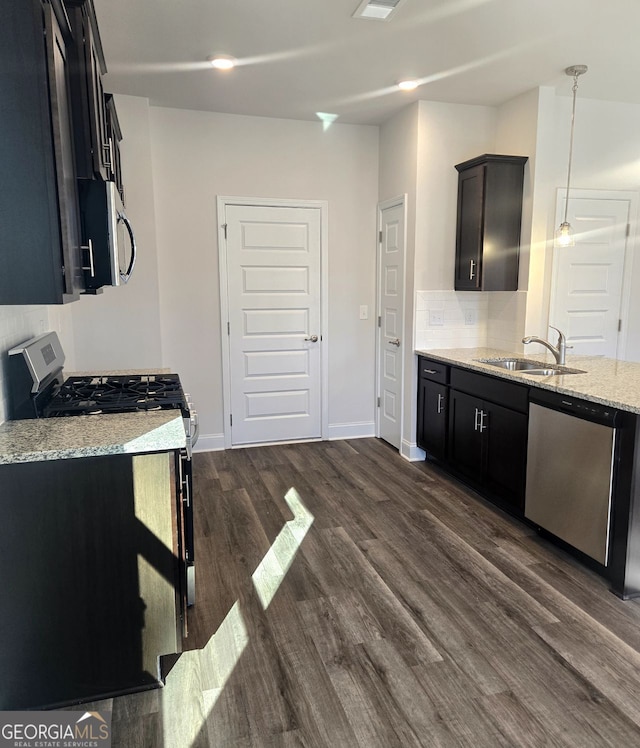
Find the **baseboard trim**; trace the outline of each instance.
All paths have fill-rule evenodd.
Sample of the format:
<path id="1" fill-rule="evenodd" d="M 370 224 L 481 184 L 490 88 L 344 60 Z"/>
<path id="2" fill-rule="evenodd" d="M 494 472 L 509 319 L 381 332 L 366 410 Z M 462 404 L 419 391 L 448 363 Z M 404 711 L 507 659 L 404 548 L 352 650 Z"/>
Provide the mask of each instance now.
<path id="1" fill-rule="evenodd" d="M 417 461 L 422 461 L 426 458 L 426 453 L 414 443 L 409 442 L 403 439 L 401 443 L 400 455 L 410 462 Z"/>
<path id="2" fill-rule="evenodd" d="M 328 425 L 326 440 L 335 440 L 375 437 L 375 422 L 352 422 L 354 423 L 334 424 Z M 221 451 L 225 449 L 225 434 L 206 434 L 199 436 L 197 444 L 193 452 Z M 301 441 L 318 441 L 318 439 L 303 440 L 276 442 L 267 442 L 255 444 L 239 445 L 235 445 L 232 448 L 250 446 L 266 446 L 274 444 L 293 443 L 297 443 Z"/>
<path id="3" fill-rule="evenodd" d="M 196 445 L 192 451 L 196 452 L 221 451 L 225 449 L 225 438 L 224 434 L 207 434 L 205 435 L 200 435 Z"/>
<path id="4" fill-rule="evenodd" d="M 331 424 L 328 426 L 326 440 L 334 440 L 375 437 L 375 422 L 352 422 L 354 423 Z"/>

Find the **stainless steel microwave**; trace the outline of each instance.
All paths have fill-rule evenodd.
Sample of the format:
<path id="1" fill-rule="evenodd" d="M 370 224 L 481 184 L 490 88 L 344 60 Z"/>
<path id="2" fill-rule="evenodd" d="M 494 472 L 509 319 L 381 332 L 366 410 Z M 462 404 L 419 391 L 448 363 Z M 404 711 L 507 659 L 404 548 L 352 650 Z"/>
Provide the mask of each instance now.
<path id="1" fill-rule="evenodd" d="M 130 222 L 125 213 L 121 197 L 114 182 L 97 179 L 80 182 L 80 197 L 84 260 L 85 285 L 88 292 L 95 291 L 105 286 L 117 286 L 128 282 L 134 269 L 137 250 L 135 236 Z"/>

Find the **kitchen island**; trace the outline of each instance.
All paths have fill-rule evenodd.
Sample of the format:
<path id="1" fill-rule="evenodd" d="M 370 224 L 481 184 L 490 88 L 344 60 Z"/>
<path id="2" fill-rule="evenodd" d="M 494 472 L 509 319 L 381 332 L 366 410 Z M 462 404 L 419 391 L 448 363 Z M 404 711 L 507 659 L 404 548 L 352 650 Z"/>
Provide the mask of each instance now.
<path id="1" fill-rule="evenodd" d="M 0 709 L 51 707 L 157 686 L 161 679 L 159 657 L 181 651 L 183 596 L 180 571 L 183 536 L 178 468 L 180 450 L 186 445 L 182 415 L 174 410 L 15 421 L 0 424 L 0 497 L 4 519 L 0 529 L 0 561 L 3 571 L 3 587 L 0 596 Z"/>
<path id="2" fill-rule="evenodd" d="M 596 357 L 568 356 L 566 366 L 558 366 L 548 354 L 517 354 L 490 348 L 418 350 L 418 407 L 417 444 L 446 470 L 471 486 L 493 503 L 540 530 L 610 580 L 614 592 L 623 598 L 640 596 L 640 418 L 640 364 Z M 538 372 L 505 369 L 495 363 L 513 360 L 539 363 Z M 544 515 L 540 515 L 540 504 L 545 504 Z"/>

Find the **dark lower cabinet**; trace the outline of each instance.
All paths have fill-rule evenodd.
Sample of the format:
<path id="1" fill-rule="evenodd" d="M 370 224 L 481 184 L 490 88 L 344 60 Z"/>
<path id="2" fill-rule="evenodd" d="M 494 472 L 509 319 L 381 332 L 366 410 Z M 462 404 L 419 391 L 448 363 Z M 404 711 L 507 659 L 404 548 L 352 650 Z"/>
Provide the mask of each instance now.
<path id="1" fill-rule="evenodd" d="M 439 460 L 444 460 L 446 456 L 447 440 L 448 386 L 422 378 L 419 382 L 418 395 L 418 421 L 419 425 L 417 437 L 418 446 Z"/>
<path id="2" fill-rule="evenodd" d="M 519 511 L 524 511 L 528 417 L 524 414 L 493 404 L 487 404 L 486 430 L 482 433 L 484 453 L 482 481 L 490 493 L 509 504 Z"/>
<path id="3" fill-rule="evenodd" d="M 449 437 L 448 450 L 449 462 L 453 469 L 473 482 L 491 499 L 495 499 L 520 514 L 524 510 L 528 416 L 524 413 L 481 399 L 476 396 L 451 389 L 449 395 Z"/>
<path id="4" fill-rule="evenodd" d="M 37 708 L 100 698 L 159 685 L 158 657 L 180 651 L 180 516 L 174 452 L 153 454 L 109 456 L 0 465 L 0 499 L 4 516 L 0 529 L 0 567 L 3 571 L 0 607 L 0 709 Z"/>
<path id="5" fill-rule="evenodd" d="M 517 515 L 523 516 L 526 472 L 528 417 L 528 388 L 499 378 L 444 364 L 421 356 L 419 360 L 417 429 L 417 444 L 431 457 L 441 462 L 444 468 L 471 484 L 488 498 Z"/>
<path id="6" fill-rule="evenodd" d="M 449 461 L 456 471 L 476 481 L 480 479 L 482 474 L 482 435 L 479 429 L 479 418 L 482 402 L 475 397 L 467 394 L 452 390 L 450 394 L 449 418 L 450 422 L 448 451 Z"/>
<path id="7" fill-rule="evenodd" d="M 447 453 L 448 411 L 448 385 L 450 367 L 437 361 L 419 356 L 418 389 L 417 444 L 431 456 L 441 461 L 446 459 Z"/>

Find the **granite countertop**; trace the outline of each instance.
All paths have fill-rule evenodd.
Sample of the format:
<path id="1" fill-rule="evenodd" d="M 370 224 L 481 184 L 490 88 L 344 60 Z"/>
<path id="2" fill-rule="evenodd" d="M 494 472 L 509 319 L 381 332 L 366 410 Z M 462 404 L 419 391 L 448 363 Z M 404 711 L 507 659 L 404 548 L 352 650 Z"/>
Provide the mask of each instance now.
<path id="1" fill-rule="evenodd" d="M 482 362 L 478 360 L 492 358 L 499 359 L 514 358 L 540 361 L 543 364 L 556 365 L 551 354 L 510 353 L 507 351 L 489 348 L 458 348 L 450 349 L 417 350 L 416 353 L 439 361 L 524 384 L 588 400 L 635 413 L 640 413 L 640 363 L 627 362 L 601 357 L 566 355 L 566 368 L 581 369 L 586 373 L 545 376 L 530 375 L 524 371 L 516 372 L 508 371 Z"/>
<path id="2" fill-rule="evenodd" d="M 11 421 L 0 424 L 0 464 L 5 464 L 99 456 L 176 450 L 185 447 L 185 434 L 182 417 L 179 411 L 161 411 L 90 415 L 62 418 L 35 419 Z"/>

